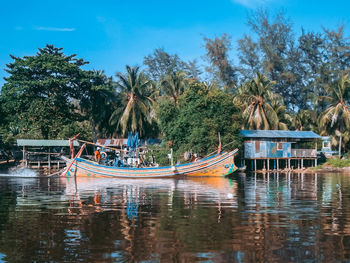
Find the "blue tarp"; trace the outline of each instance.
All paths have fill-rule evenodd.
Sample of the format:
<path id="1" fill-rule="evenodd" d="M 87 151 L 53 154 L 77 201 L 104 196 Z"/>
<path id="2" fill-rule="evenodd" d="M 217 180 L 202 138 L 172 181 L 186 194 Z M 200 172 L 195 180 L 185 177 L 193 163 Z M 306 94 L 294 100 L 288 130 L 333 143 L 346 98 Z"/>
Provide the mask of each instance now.
<path id="1" fill-rule="evenodd" d="M 134 150 L 135 149 L 139 146 L 139 136 L 137 131 L 134 136 L 131 131 L 130 133 L 129 131 L 128 136 L 127 147 L 128 147 Z"/>

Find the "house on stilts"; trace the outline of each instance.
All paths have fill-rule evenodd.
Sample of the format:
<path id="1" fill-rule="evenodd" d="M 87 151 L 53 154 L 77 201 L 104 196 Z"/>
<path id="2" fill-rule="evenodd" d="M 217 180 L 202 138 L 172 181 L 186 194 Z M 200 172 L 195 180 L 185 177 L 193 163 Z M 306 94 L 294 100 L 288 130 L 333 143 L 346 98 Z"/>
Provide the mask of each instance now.
<path id="1" fill-rule="evenodd" d="M 248 170 L 256 171 L 257 170 L 265 170 L 269 171 L 273 170 L 292 169 L 301 169 L 312 166 L 317 166 L 317 141 L 322 138 L 322 137 L 311 131 L 297 131 L 275 130 L 242 130 L 240 133 L 243 138 L 244 146 L 244 153 L 242 157 L 242 165 L 247 167 Z"/>

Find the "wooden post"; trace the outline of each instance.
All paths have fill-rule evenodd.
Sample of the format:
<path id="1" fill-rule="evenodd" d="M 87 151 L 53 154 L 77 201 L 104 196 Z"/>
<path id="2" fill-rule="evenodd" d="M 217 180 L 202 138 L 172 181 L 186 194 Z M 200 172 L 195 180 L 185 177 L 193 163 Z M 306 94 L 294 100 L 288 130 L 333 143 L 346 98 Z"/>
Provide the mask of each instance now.
<path id="1" fill-rule="evenodd" d="M 263 160 L 263 170 L 266 170 L 265 164 L 265 160 Z"/>
<path id="2" fill-rule="evenodd" d="M 315 163 L 315 168 L 317 165 L 317 158 L 316 156 Z"/>
<path id="3" fill-rule="evenodd" d="M 267 169 L 269 172 L 270 168 L 270 161 L 271 160 L 267 159 Z"/>
<path id="4" fill-rule="evenodd" d="M 257 163 L 255 158 L 254 160 L 254 169 L 256 172 L 257 168 Z"/>
<path id="5" fill-rule="evenodd" d="M 24 164 L 26 168 L 27 164 L 25 156 L 25 146 L 23 146 L 23 166 Z"/>
<path id="6" fill-rule="evenodd" d="M 288 161 L 288 167 L 289 171 L 291 167 L 290 164 L 291 160 L 289 158 Z"/>
<path id="7" fill-rule="evenodd" d="M 279 170 L 279 159 L 277 159 L 277 170 Z"/>
<path id="8" fill-rule="evenodd" d="M 47 149 L 49 149 L 48 158 L 48 164 L 49 174 L 51 170 L 51 162 L 50 151 L 50 147 Z"/>
<path id="9" fill-rule="evenodd" d="M 303 159 L 301 159 L 301 169 L 303 169 Z"/>

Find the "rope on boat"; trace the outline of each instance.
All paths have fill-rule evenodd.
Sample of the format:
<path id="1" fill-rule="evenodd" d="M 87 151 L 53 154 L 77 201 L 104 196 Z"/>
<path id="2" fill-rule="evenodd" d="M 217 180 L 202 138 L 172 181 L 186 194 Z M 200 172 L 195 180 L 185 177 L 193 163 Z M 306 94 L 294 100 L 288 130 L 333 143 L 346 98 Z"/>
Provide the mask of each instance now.
<path id="1" fill-rule="evenodd" d="M 57 172 L 47 175 L 45 176 L 49 177 L 59 174 L 60 174 L 67 168 L 65 167 L 63 168 Z"/>
<path id="2" fill-rule="evenodd" d="M 218 152 L 218 150 L 216 150 L 212 152 L 203 157 L 204 158 L 208 157 L 212 155 L 213 155 L 213 154 Z M 234 143 L 234 141 L 233 141 L 229 143 L 224 145 L 224 146 L 221 147 L 223 148 L 229 145 Z"/>
<path id="3" fill-rule="evenodd" d="M 81 142 L 92 145 L 98 146 L 103 148 L 110 149 L 116 151 L 121 152 L 121 149 L 114 148 L 112 147 L 106 146 L 91 142 L 85 141 L 86 140 L 74 139 L 76 140 L 80 142 Z"/>

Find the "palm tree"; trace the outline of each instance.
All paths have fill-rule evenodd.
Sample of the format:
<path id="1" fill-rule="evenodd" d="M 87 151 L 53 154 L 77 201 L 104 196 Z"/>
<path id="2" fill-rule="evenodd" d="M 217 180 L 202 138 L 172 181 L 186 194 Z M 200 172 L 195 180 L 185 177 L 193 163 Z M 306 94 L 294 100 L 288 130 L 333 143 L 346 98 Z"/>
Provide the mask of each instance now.
<path id="1" fill-rule="evenodd" d="M 276 83 L 274 81 L 270 81 L 267 77 L 260 73 L 257 73 L 256 79 L 252 79 L 242 85 L 237 94 L 234 100 L 234 103 L 243 110 L 244 128 L 249 129 L 262 129 L 266 130 L 273 129 L 278 129 L 278 117 L 276 113 L 270 103 L 270 102 L 274 100 L 274 95 L 269 88 Z"/>
<path id="2" fill-rule="evenodd" d="M 298 131 L 307 131 L 309 130 L 316 131 L 318 127 L 317 126 L 317 115 L 316 111 L 310 110 L 299 110 L 292 118 L 292 128 Z"/>
<path id="3" fill-rule="evenodd" d="M 290 114 L 287 112 L 286 107 L 283 100 L 279 95 L 275 94 L 274 93 L 274 97 L 272 101 L 271 102 L 272 109 L 274 110 L 277 116 L 277 128 L 280 130 L 288 130 L 288 127 L 291 122 L 292 122 L 292 118 Z"/>
<path id="4" fill-rule="evenodd" d="M 174 72 L 166 76 L 161 82 L 161 86 L 163 89 L 165 95 L 168 96 L 173 99 L 175 106 L 177 105 L 177 102 L 180 95 L 184 92 L 186 85 L 185 81 L 186 73 L 179 71 L 178 72 Z"/>
<path id="5" fill-rule="evenodd" d="M 112 125 L 117 124 L 117 127 L 121 129 L 122 136 L 126 134 L 128 130 L 134 131 L 138 131 L 141 136 L 145 134 L 146 125 L 152 123 L 152 109 L 153 101 L 151 97 L 152 95 L 152 87 L 151 83 L 142 72 L 139 72 L 140 67 L 134 67 L 126 66 L 126 74 L 118 73 L 116 75 L 119 79 L 117 84 L 117 88 L 122 99 L 122 107 L 117 108 L 113 113 L 110 120 Z"/>
<path id="6" fill-rule="evenodd" d="M 323 134 L 335 132 L 336 135 L 339 136 L 339 158 L 341 155 L 341 151 L 343 135 L 346 130 L 350 129 L 350 115 L 349 106 L 347 100 L 349 97 L 350 80 L 348 78 L 348 74 L 344 74 L 338 81 L 336 86 L 331 86 L 327 93 L 331 96 L 323 96 L 323 99 L 329 100 L 329 106 L 324 112 L 321 116 L 320 121 L 320 127 Z"/>

